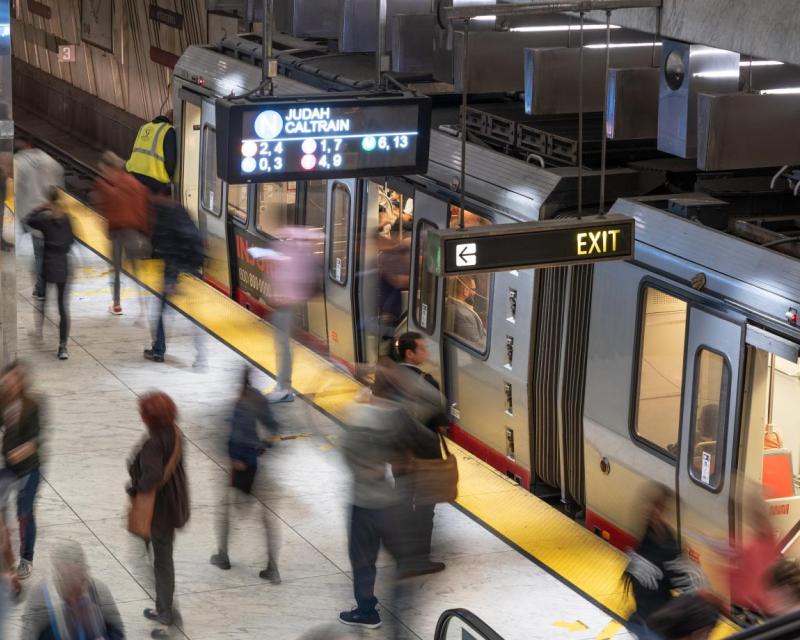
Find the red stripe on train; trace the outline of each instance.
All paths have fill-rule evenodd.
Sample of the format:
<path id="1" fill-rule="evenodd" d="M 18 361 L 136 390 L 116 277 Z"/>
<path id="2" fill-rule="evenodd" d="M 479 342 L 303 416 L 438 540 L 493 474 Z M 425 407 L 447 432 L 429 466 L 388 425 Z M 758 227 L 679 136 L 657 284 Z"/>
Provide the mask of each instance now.
<path id="1" fill-rule="evenodd" d="M 585 525 L 588 529 L 614 546 L 624 551 L 635 549 L 638 545 L 638 539 L 587 508 L 586 513 Z"/>
<path id="2" fill-rule="evenodd" d="M 476 437 L 456 425 L 450 425 L 450 437 L 454 442 L 507 476 L 516 479 L 523 488 L 530 489 L 530 471 L 520 465 L 502 453 L 490 447 Z"/>

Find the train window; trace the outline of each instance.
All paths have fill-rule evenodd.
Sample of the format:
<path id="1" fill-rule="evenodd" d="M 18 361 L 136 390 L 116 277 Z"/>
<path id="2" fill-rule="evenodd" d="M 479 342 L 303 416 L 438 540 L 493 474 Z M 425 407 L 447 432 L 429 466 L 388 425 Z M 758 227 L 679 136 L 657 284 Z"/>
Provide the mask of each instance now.
<path id="1" fill-rule="evenodd" d="M 417 267 L 415 288 L 414 309 L 415 323 L 429 334 L 433 333 L 435 326 L 435 321 L 437 286 L 437 277 L 429 272 L 425 263 L 427 252 L 427 237 L 430 230 L 436 227 L 429 222 L 421 221 L 417 231 L 417 254 L 415 259 Z"/>
<path id="2" fill-rule="evenodd" d="M 203 137 L 202 144 L 204 161 L 202 165 L 201 176 L 201 186 L 202 206 L 208 211 L 217 215 L 221 214 L 222 190 L 222 181 L 217 174 L 216 129 L 206 125 L 203 130 Z"/>
<path id="3" fill-rule="evenodd" d="M 227 211 L 228 215 L 246 224 L 248 218 L 249 186 L 244 184 L 238 185 L 228 185 L 227 200 Z"/>
<path id="4" fill-rule="evenodd" d="M 258 230 L 270 236 L 277 236 L 278 231 L 285 226 L 296 223 L 296 182 L 276 182 L 274 183 L 262 183 L 257 190 L 257 208 L 256 225 Z"/>
<path id="5" fill-rule="evenodd" d="M 343 284 L 347 281 L 348 269 L 348 259 L 350 220 L 351 196 L 349 189 L 344 184 L 336 182 L 333 187 L 331 195 L 332 199 L 331 206 L 332 211 L 331 218 L 331 233 L 329 263 L 329 277 L 336 282 Z"/>
<path id="6" fill-rule="evenodd" d="M 446 333 L 479 352 L 485 354 L 487 347 L 487 332 L 490 296 L 491 273 L 447 277 L 445 281 L 445 304 L 444 329 Z M 465 227 L 482 226 L 492 223 L 472 212 L 464 211 Z M 450 205 L 450 226 L 457 226 L 460 215 L 459 206 Z"/>
<path id="7" fill-rule="evenodd" d="M 702 347 L 698 352 L 695 365 L 695 376 L 693 406 L 693 421 L 689 448 L 691 476 L 703 485 L 713 490 L 718 489 L 721 483 L 724 451 L 725 429 L 730 381 L 729 365 L 723 356 Z"/>
<path id="8" fill-rule="evenodd" d="M 635 432 L 638 437 L 674 458 L 677 454 L 680 422 L 681 394 L 683 378 L 685 339 L 687 320 L 687 306 L 686 302 L 654 288 L 646 287 L 641 315 L 639 365 Z"/>

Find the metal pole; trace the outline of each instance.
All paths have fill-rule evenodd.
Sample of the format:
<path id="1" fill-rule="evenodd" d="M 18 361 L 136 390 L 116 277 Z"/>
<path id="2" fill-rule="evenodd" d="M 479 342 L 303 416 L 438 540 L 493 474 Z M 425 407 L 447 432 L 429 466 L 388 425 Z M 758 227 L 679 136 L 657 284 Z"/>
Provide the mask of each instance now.
<path id="1" fill-rule="evenodd" d="M 561 498 L 562 504 L 567 504 L 566 475 L 566 468 L 564 404 L 564 396 L 566 372 L 567 341 L 569 316 L 571 311 L 571 295 L 573 267 L 569 265 L 566 269 L 566 282 L 564 290 L 564 298 L 562 306 L 562 326 L 557 389 L 557 424 Z"/>
<path id="2" fill-rule="evenodd" d="M 581 11 L 580 16 L 579 59 L 579 67 L 578 120 L 578 216 L 581 217 L 583 212 L 583 128 L 584 123 L 583 104 L 584 61 L 584 18 L 585 14 Z"/>
<path id="3" fill-rule="evenodd" d="M 605 211 L 605 192 L 606 170 L 607 147 L 606 120 L 608 113 L 608 73 L 610 66 L 611 28 L 611 11 L 606 11 L 606 49 L 604 77 L 604 92 L 603 115 L 601 137 L 601 163 L 600 192 L 598 212 L 602 217 Z"/>
<path id="4" fill-rule="evenodd" d="M 383 58 L 385 46 L 385 34 L 387 18 L 387 0 L 377 0 L 378 4 L 378 26 L 376 52 L 376 65 L 375 88 L 376 90 L 380 89 L 382 85 L 383 63 Z"/>
<path id="5" fill-rule="evenodd" d="M 269 66 L 273 56 L 273 21 L 274 17 L 273 6 L 273 0 L 264 0 L 263 8 L 262 27 L 263 58 L 262 65 L 262 83 L 266 91 L 269 95 L 273 95 L 273 82 L 269 72 Z"/>
<path id="6" fill-rule="evenodd" d="M 461 80 L 462 84 L 461 127 L 461 149 L 460 172 L 460 199 L 459 228 L 464 230 L 464 224 L 466 180 L 466 159 L 467 137 L 467 116 L 468 94 L 469 62 L 469 36 L 470 20 L 468 17 L 465 21 L 462 74 Z"/>

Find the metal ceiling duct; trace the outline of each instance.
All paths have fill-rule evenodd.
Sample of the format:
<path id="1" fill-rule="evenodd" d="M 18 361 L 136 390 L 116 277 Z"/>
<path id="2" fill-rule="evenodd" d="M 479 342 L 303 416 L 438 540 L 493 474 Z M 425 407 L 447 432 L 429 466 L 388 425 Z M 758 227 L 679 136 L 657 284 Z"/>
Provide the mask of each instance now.
<path id="1" fill-rule="evenodd" d="M 433 45 L 435 34 L 434 28 L 435 18 L 433 14 L 397 14 L 391 22 L 392 60 L 392 71 L 399 73 L 427 74 L 433 72 Z"/>
<path id="2" fill-rule="evenodd" d="M 281 32 L 297 37 L 330 38 L 337 37 L 339 29 L 339 8 L 340 0 L 273 0 L 276 29 Z"/>
<path id="3" fill-rule="evenodd" d="M 645 67 L 641 68 L 610 69 L 608 76 L 608 104 L 606 112 L 606 136 L 612 140 L 627 140 L 656 139 L 658 130 L 659 80 L 660 68 Z"/>
<path id="4" fill-rule="evenodd" d="M 797 125 L 800 112 L 800 95 L 763 95 L 748 93 L 710 95 L 702 94 L 698 96 L 697 152 L 697 165 L 699 169 L 709 171 L 728 170 L 800 164 L 800 129 Z"/>
<path id="5" fill-rule="evenodd" d="M 580 48 L 527 48 L 524 53 L 525 106 L 526 113 L 538 115 L 574 113 L 579 112 L 579 84 Z M 584 64 L 583 83 L 583 111 L 588 112 L 602 112 L 605 89 L 605 63 L 606 53 L 605 44 L 584 46 L 583 51 Z M 654 46 L 650 43 L 645 46 L 624 46 L 638 43 L 630 40 L 626 43 L 612 44 L 610 55 L 610 66 L 614 68 L 643 67 L 650 66 L 653 59 Z"/>
<path id="6" fill-rule="evenodd" d="M 702 93 L 734 93 L 738 91 L 740 72 L 740 57 L 738 53 L 670 40 L 665 40 L 662 45 L 658 119 L 658 150 L 684 158 L 695 158 L 697 147 L 697 94 Z"/>
<path id="7" fill-rule="evenodd" d="M 339 34 L 339 50 L 344 53 L 369 52 L 375 52 L 377 44 L 378 3 L 374 0 L 338 0 L 341 6 Z M 387 7 L 386 50 L 392 50 L 392 32 L 390 27 L 396 14 L 431 14 L 431 0 L 387 0 Z M 312 4 L 317 0 L 306 0 Z"/>

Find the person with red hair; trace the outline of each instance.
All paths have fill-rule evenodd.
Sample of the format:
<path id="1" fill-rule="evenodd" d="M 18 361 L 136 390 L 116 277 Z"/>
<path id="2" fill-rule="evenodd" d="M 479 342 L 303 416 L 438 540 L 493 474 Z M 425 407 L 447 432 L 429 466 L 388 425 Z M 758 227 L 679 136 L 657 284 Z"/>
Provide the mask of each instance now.
<path id="1" fill-rule="evenodd" d="M 183 463 L 182 448 L 182 436 L 177 426 L 177 409 L 173 401 L 165 392 L 153 391 L 142 396 L 139 401 L 140 415 L 148 431 L 148 436 L 129 464 L 130 483 L 128 494 L 134 496 L 140 493 L 156 492 L 150 540 L 153 548 L 156 591 L 155 609 L 148 608 L 144 610 L 144 617 L 167 626 L 173 625 L 174 620 L 173 600 L 174 592 L 174 574 L 173 551 L 175 532 L 187 523 L 190 513 L 187 479 Z M 158 629 L 153 632 L 153 637 L 168 637 L 165 630 Z"/>

